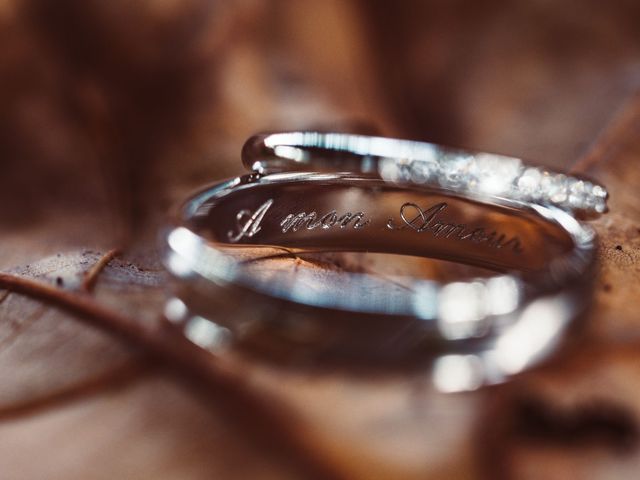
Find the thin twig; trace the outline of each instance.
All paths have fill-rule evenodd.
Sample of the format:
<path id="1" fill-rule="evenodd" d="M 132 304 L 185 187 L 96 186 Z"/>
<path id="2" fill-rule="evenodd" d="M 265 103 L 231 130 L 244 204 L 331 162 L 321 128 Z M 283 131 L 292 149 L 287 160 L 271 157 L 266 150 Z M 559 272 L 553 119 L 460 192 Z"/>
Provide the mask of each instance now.
<path id="1" fill-rule="evenodd" d="M 119 313 L 106 308 L 86 294 L 61 290 L 45 283 L 6 273 L 0 273 L 0 287 L 33 298 L 44 301 L 74 315 L 89 324 L 117 336 L 133 346 L 142 349 L 174 370 L 180 379 L 189 380 L 214 399 L 247 431 L 251 431 L 263 450 L 269 451 L 299 470 L 304 478 L 328 480 L 347 478 L 342 473 L 316 450 L 291 412 L 265 392 L 258 392 L 235 374 L 214 361 L 213 355 L 190 342 L 172 325 L 165 321 L 152 326 L 145 325 Z"/>
<path id="2" fill-rule="evenodd" d="M 85 273 L 81 288 L 87 292 L 91 292 L 94 287 L 99 275 L 102 271 L 114 258 L 120 254 L 120 249 L 111 249 L 105 254 Z"/>

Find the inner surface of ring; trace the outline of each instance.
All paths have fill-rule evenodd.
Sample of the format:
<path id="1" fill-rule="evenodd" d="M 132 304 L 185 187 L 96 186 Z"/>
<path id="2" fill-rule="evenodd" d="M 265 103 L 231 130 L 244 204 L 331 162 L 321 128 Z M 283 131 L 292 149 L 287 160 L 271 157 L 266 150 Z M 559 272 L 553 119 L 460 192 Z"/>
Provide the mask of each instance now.
<path id="1" fill-rule="evenodd" d="M 241 185 L 228 191 L 214 193 L 200 203 L 187 221 L 187 226 L 220 246 L 260 245 L 335 251 L 363 251 L 411 255 L 443 259 L 498 270 L 540 271 L 555 258 L 570 251 L 575 246 L 569 234 L 558 225 L 543 218 L 534 212 L 508 206 L 488 204 L 424 189 L 412 189 L 374 180 L 358 182 L 337 180 L 325 181 L 319 176 L 316 180 L 269 182 Z"/>

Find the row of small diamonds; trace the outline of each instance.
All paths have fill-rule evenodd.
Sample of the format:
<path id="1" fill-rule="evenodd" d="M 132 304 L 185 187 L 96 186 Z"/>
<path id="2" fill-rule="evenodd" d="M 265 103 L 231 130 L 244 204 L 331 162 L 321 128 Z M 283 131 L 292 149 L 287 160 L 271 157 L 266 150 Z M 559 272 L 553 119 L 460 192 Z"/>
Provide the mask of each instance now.
<path id="1" fill-rule="evenodd" d="M 419 158 L 409 159 L 385 158 L 380 161 L 380 173 L 383 178 L 392 181 L 406 181 L 419 184 L 436 183 L 444 187 L 485 194 L 509 197 L 518 200 L 552 204 L 570 210 L 583 210 L 601 213 L 606 211 L 607 192 L 603 187 L 590 182 L 534 167 L 525 167 L 520 159 L 492 154 L 471 154 L 464 152 L 452 152 L 434 148 L 430 151 L 422 151 Z"/>

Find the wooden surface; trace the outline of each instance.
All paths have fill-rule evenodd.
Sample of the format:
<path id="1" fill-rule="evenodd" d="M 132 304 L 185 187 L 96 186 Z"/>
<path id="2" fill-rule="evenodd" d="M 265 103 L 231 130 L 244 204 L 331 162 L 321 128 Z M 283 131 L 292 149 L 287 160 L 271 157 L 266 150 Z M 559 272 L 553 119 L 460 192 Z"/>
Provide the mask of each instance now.
<path id="1" fill-rule="evenodd" d="M 51 289 L 0 294 L 0 479 L 138 478 L 222 478 L 226 479 L 343 478 L 389 479 L 438 478 L 636 478 L 640 462 L 640 368 L 639 303 L 640 209 L 637 204 L 640 175 L 640 42 L 637 25 L 640 16 L 635 2 L 570 2 L 543 6 L 538 2 L 480 2 L 473 9 L 463 2 L 345 2 L 333 0 L 311 6 L 301 2 L 143 2 L 127 10 L 118 3 L 64 1 L 49 9 L 39 2 L 1 2 L 0 123 L 0 271 L 47 284 Z M 601 267 L 586 333 L 562 356 L 506 385 L 469 394 L 443 395 L 433 391 L 424 373 L 364 375 L 294 371 L 246 358 L 232 351 L 206 358 L 183 342 L 161 320 L 166 281 L 155 251 L 156 232 L 168 207 L 200 184 L 241 172 L 239 150 L 244 138 L 255 131 L 316 126 L 386 133 L 513 154 L 587 174 L 603 182 L 611 193 L 611 213 L 593 223 L 601 236 Z M 84 289 L 86 274 L 113 248 L 123 249 L 96 275 L 94 288 Z"/>

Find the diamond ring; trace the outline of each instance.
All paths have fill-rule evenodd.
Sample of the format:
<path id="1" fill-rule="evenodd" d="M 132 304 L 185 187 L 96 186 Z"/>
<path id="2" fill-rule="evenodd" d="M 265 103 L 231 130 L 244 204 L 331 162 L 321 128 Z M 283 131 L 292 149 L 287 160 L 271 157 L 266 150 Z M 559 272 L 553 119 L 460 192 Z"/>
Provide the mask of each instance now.
<path id="1" fill-rule="evenodd" d="M 319 171 L 360 173 L 378 176 L 390 182 L 435 186 L 466 196 L 497 197 L 538 204 L 556 206 L 580 216 L 592 217 L 607 211 L 607 192 L 604 187 L 585 179 L 525 164 L 521 159 L 502 155 L 464 151 L 428 143 L 379 137 L 336 133 L 304 132 L 288 132 L 257 135 L 247 140 L 242 151 L 242 159 L 245 166 L 261 174 L 287 171 Z"/>

